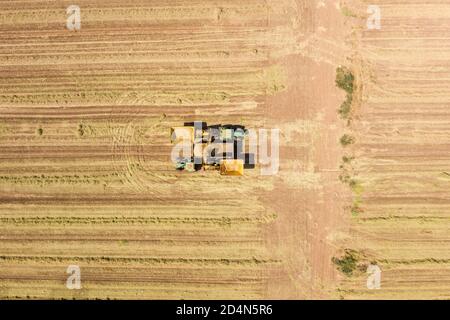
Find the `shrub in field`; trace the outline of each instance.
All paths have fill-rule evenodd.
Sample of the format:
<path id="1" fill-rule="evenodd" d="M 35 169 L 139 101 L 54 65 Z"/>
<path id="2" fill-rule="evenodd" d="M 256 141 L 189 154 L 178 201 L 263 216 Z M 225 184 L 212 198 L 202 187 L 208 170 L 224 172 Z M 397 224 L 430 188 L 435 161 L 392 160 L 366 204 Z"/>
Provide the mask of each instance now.
<path id="1" fill-rule="evenodd" d="M 343 119 L 347 119 L 350 117 L 352 101 L 352 96 L 349 94 L 347 94 L 346 100 L 342 103 L 338 111 L 338 112 Z"/>
<path id="2" fill-rule="evenodd" d="M 336 85 L 340 88 L 347 92 L 348 94 L 352 94 L 353 93 L 354 83 L 354 76 L 350 70 L 344 67 L 338 67 L 336 71 Z"/>
<path id="3" fill-rule="evenodd" d="M 347 134 L 344 134 L 340 139 L 340 143 L 344 146 L 346 146 L 354 143 L 355 142 L 355 138 Z"/>
<path id="4" fill-rule="evenodd" d="M 358 267 L 358 261 L 359 263 L 358 255 L 356 251 L 349 249 L 345 249 L 345 253 L 342 257 L 338 258 L 334 257 L 332 258 L 332 262 L 337 266 L 338 270 L 339 270 L 346 275 L 349 276 L 353 275 L 353 274 Z"/>
<path id="5" fill-rule="evenodd" d="M 336 78 L 335 82 L 337 86 L 342 89 L 347 93 L 345 101 L 341 105 L 338 112 L 343 119 L 349 119 L 351 112 L 351 106 L 353 101 L 354 81 L 354 76 L 352 72 L 348 69 L 344 67 L 338 67 L 336 71 Z"/>

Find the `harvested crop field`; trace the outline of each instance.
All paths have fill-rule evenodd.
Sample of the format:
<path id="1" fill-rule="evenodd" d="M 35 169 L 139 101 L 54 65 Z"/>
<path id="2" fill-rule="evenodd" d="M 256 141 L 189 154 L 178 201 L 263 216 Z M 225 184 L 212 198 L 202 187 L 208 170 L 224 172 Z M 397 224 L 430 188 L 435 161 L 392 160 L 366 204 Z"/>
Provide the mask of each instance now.
<path id="1" fill-rule="evenodd" d="M 327 5 L 312 1 L 198 1 L 81 1 L 76 2 L 81 9 L 81 31 L 71 31 L 66 28 L 66 1 L 5 1 L 0 3 L 0 282 L 0 297 L 4 299 L 29 298 L 172 299 L 253 298 L 322 298 L 335 296 L 337 272 L 331 261 L 337 249 L 333 244 L 334 230 L 344 224 L 344 196 L 347 192 L 338 180 L 341 149 L 338 140 L 344 125 L 337 122 L 336 108 L 343 94 L 334 86 L 335 66 L 346 62 L 343 19 L 337 3 Z M 196 120 L 217 123 L 238 123 L 250 128 L 280 128 L 280 167 L 277 176 L 261 176 L 258 169 L 246 171 L 244 177 L 221 177 L 215 172 L 177 173 L 171 160 L 170 127 Z M 69 290 L 66 286 L 68 265 L 79 265 L 81 273 L 82 290 Z"/>
<path id="2" fill-rule="evenodd" d="M 366 29 L 367 1 L 347 1 L 347 11 L 350 23 L 355 26 L 351 38 L 353 49 L 353 68 L 358 83 L 352 121 L 350 127 L 356 143 L 348 148 L 348 156 L 354 156 L 344 166 L 351 177 L 354 198 L 351 237 L 344 242 L 348 256 L 354 256 L 358 261 L 353 265 L 356 269 L 350 277 L 343 277 L 339 290 L 341 298 L 388 299 L 450 299 L 450 197 L 449 157 L 450 115 L 449 110 L 450 96 L 449 87 L 450 67 L 448 61 L 450 42 L 448 36 L 450 5 L 447 1 L 375 1 L 381 10 L 381 30 L 370 30 Z M 365 269 L 358 270 L 359 262 L 363 267 L 371 261 L 377 263 L 383 272 L 381 290 L 367 290 L 364 286 L 366 279 Z"/>
<path id="3" fill-rule="evenodd" d="M 336 0 L 332 1 L 306 0 L 188 0 L 79 1 L 81 30 L 70 30 L 66 25 L 70 1 L 0 1 L 0 299 L 299 299 L 450 298 L 450 207 L 448 187 L 450 182 L 448 84 L 450 79 L 448 25 L 450 5 L 443 1 Z M 258 165 L 241 176 L 221 176 L 217 171 L 177 172 L 171 158 L 170 128 L 194 121 L 204 121 L 210 124 L 235 124 L 254 129 L 280 129 L 279 170 L 273 175 L 262 175 Z M 368 6 L 376 5 L 381 9 L 381 29 L 367 30 Z M 367 285 L 369 264 L 381 268 L 381 289 L 370 290 Z M 68 266 L 80 266 L 82 289 L 68 289 Z"/>

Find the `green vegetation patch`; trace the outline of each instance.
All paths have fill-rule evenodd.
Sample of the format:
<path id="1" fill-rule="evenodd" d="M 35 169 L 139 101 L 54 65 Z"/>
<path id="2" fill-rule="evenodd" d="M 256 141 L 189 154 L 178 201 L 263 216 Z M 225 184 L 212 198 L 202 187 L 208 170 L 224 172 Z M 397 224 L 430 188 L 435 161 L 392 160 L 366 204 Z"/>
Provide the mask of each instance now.
<path id="1" fill-rule="evenodd" d="M 347 146 L 351 144 L 355 143 L 355 138 L 353 136 L 346 134 L 345 134 L 340 138 L 340 142 L 342 146 Z"/>
<path id="2" fill-rule="evenodd" d="M 347 92 L 348 94 L 352 94 L 353 93 L 354 85 L 354 76 L 351 71 L 347 68 L 343 67 L 338 67 L 336 71 L 336 85 L 340 88 Z"/>
<path id="3" fill-rule="evenodd" d="M 345 275 L 350 276 L 354 274 L 356 270 L 358 270 L 359 259 L 359 255 L 355 250 L 347 249 L 346 248 L 345 253 L 342 257 L 338 258 L 334 257 L 332 258 L 332 262 L 337 266 L 338 270 L 345 274 Z"/>
<path id="4" fill-rule="evenodd" d="M 342 67 L 338 67 L 336 71 L 336 78 L 335 82 L 337 87 L 343 90 L 347 93 L 345 101 L 341 105 L 338 112 L 343 119 L 349 119 L 351 114 L 351 108 L 353 100 L 354 84 L 355 79 L 353 74 L 348 68 Z"/>
<path id="5" fill-rule="evenodd" d="M 341 9 L 342 14 L 347 17 L 352 17 L 354 18 L 358 16 L 348 8 L 349 7 L 343 6 Z"/>

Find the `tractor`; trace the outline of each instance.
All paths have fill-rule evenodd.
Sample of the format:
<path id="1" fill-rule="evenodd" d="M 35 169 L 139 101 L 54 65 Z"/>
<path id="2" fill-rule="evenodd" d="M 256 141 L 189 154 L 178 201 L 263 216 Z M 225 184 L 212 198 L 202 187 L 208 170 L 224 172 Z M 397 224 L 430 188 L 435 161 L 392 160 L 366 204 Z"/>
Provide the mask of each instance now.
<path id="1" fill-rule="evenodd" d="M 244 168 L 250 169 L 255 167 L 254 154 L 245 153 L 244 143 L 245 139 L 248 135 L 248 131 L 244 126 L 238 125 L 214 125 L 208 126 L 206 122 L 188 122 L 181 126 L 171 128 L 171 141 L 173 144 L 182 143 L 186 145 L 190 151 L 190 154 L 181 156 L 176 159 L 176 169 L 191 172 L 202 170 L 215 170 L 219 171 L 221 175 L 242 176 L 244 172 Z"/>

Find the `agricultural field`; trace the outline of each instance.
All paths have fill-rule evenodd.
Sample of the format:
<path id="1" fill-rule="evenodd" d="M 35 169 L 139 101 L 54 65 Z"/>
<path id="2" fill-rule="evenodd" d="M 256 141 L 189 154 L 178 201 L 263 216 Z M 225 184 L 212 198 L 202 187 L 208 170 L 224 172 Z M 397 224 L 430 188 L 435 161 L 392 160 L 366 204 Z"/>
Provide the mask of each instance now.
<path id="1" fill-rule="evenodd" d="M 349 238 L 342 242 L 346 251 L 338 262 L 341 267 L 346 267 L 347 276 L 341 281 L 338 291 L 341 298 L 352 299 L 450 299 L 450 174 L 450 113 L 449 109 L 450 97 L 449 85 L 450 67 L 448 60 L 450 49 L 449 27 L 450 3 L 446 1 L 346 1 L 346 15 L 354 27 L 350 37 L 353 50 L 352 67 L 355 74 L 355 87 L 349 128 L 355 144 L 347 146 L 346 158 L 343 162 L 343 173 L 354 194 L 351 207 L 352 219 Z M 381 290 L 368 290 L 360 284 L 366 280 L 365 266 L 370 262 L 378 264 L 382 271 Z M 368 4 L 377 4 L 381 11 L 381 28 L 377 30 L 367 30 L 365 20 Z"/>
<path id="2" fill-rule="evenodd" d="M 346 62 L 343 28 L 334 29 L 345 22 L 336 4 L 318 7 L 313 1 L 184 1 L 92 1 L 80 0 L 81 30 L 71 31 L 66 28 L 68 1 L 9 1 L 0 3 L 0 290 L 2 299 L 98 299 L 320 298 L 333 296 L 338 272 L 331 262 L 336 250 L 331 241 L 336 226 L 342 223 L 344 194 L 349 192 L 338 180 L 340 147 L 338 141 L 343 125 L 336 123 L 336 108 L 343 94 L 334 84 L 335 66 Z M 261 176 L 258 168 L 246 171 L 243 177 L 222 177 L 216 172 L 177 172 L 171 160 L 170 127 L 196 120 L 217 123 L 236 123 L 251 128 L 280 128 L 280 166 L 277 175 Z M 69 265 L 80 266 L 82 289 L 70 291 L 66 286 Z"/>
<path id="3" fill-rule="evenodd" d="M 450 6 L 446 1 L 338 0 L 193 0 L 23 1 L 0 1 L 0 299 L 448 299 L 450 290 L 450 161 L 448 140 L 450 133 L 449 89 L 450 67 L 446 57 L 450 54 L 449 22 Z M 217 171 L 177 172 L 171 158 L 170 128 L 198 120 L 213 124 L 236 124 L 255 129 L 279 129 L 279 168 L 273 175 L 262 175 L 260 163 L 240 176 L 221 176 Z M 381 288 L 373 291 L 367 287 L 367 269 L 371 264 L 381 268 Z M 381 28 L 369 31 L 366 22 L 371 4 L 381 8 Z M 67 288 L 70 266 L 78 266 L 81 273 L 81 289 Z M 80 6 L 80 29 L 68 28 L 69 5 Z"/>

